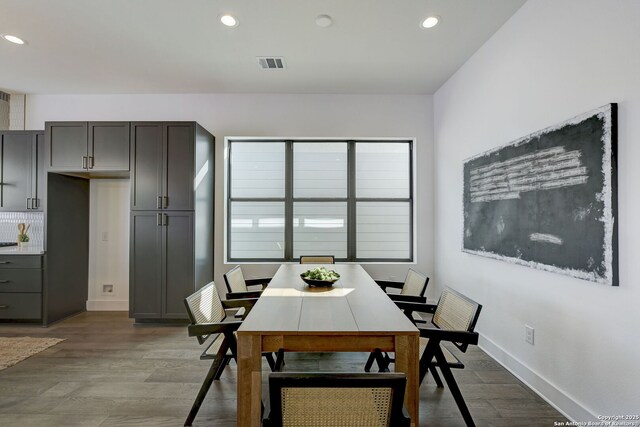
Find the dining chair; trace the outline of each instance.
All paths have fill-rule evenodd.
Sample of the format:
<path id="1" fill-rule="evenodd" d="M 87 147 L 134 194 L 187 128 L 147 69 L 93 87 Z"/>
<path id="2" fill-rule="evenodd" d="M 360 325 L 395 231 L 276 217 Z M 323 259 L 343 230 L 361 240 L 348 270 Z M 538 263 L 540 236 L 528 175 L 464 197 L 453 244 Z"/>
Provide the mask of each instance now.
<path id="1" fill-rule="evenodd" d="M 226 300 L 236 299 L 259 298 L 262 293 L 262 290 L 267 286 L 271 279 L 272 278 L 249 279 L 245 279 L 241 267 L 238 265 L 223 275 L 228 292 L 226 295 Z M 243 309 L 239 309 L 234 317 L 239 318 L 243 318 L 245 314 Z M 261 286 L 260 290 L 250 290 L 249 286 Z"/>
<path id="2" fill-rule="evenodd" d="M 458 357 L 441 344 L 445 342 L 449 342 L 456 346 L 461 352 L 465 353 L 469 345 L 477 345 L 479 336 L 474 330 L 482 307 L 483 306 L 450 288 L 444 288 L 437 305 L 421 303 L 397 301 L 396 304 L 411 321 L 413 312 L 418 311 L 433 314 L 431 321 L 433 327 L 425 328 L 418 326 L 420 333 L 420 384 L 430 371 L 438 388 L 445 387 L 436 369 L 442 373 L 467 426 L 475 425 L 459 388 L 452 373 L 451 369 L 463 369 L 464 365 Z M 388 370 L 388 363 L 394 363 L 392 359 L 381 358 L 376 357 L 380 370 L 384 371 Z"/>
<path id="3" fill-rule="evenodd" d="M 404 282 L 400 282 L 384 280 L 376 280 L 376 283 L 395 301 L 400 301 L 421 302 L 426 303 L 426 299 L 424 296 L 429 280 L 427 276 L 417 272 L 413 269 L 409 269 Z M 387 288 L 400 289 L 400 293 L 388 293 Z"/>
<path id="4" fill-rule="evenodd" d="M 243 321 L 225 321 L 227 317 L 226 309 L 239 308 L 244 308 L 247 315 L 258 299 L 247 299 L 221 300 L 217 291 L 215 284 L 211 282 L 184 300 L 190 323 L 188 327 L 188 335 L 196 337 L 200 345 L 206 345 L 200 357 L 201 360 L 214 360 L 205 378 L 184 425 L 191 426 L 206 395 L 213 381 L 219 380 L 226 366 L 232 359 L 237 361 L 237 345 L 235 333 Z M 276 368 L 276 364 L 271 353 L 263 353 L 272 371 Z"/>
<path id="5" fill-rule="evenodd" d="M 267 286 L 271 279 L 272 278 L 245 279 L 244 275 L 240 266 L 238 265 L 223 275 L 228 292 L 226 296 L 227 299 L 248 298 L 255 298 L 259 297 L 263 289 Z M 261 286 L 261 290 L 249 290 L 253 286 Z"/>
<path id="6" fill-rule="evenodd" d="M 332 255 L 300 255 L 300 264 L 335 264 L 335 257 Z"/>
<path id="7" fill-rule="evenodd" d="M 264 427 L 301 427 L 310 426 L 353 427 L 409 426 L 411 421 L 403 405 L 406 382 L 406 375 L 397 373 L 370 374 L 356 373 L 295 373 L 272 373 L 269 377 L 269 408 L 266 412 L 267 416 L 263 421 Z"/>

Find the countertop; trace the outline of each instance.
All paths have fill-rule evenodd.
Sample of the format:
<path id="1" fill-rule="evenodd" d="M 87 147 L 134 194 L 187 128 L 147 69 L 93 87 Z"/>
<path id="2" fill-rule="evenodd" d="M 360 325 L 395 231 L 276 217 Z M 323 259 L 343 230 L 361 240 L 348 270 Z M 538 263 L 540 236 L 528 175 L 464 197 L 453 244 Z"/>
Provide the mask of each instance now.
<path id="1" fill-rule="evenodd" d="M 32 246 L 28 246 L 20 247 L 18 246 L 0 247 L 0 255 L 42 255 L 46 253 L 41 246 Z"/>

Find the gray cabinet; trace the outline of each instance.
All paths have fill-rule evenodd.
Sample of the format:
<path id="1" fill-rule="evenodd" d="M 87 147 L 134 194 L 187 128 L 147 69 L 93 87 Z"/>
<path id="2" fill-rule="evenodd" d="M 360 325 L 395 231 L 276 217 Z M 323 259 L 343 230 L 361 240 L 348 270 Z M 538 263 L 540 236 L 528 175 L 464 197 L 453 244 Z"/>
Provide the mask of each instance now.
<path id="1" fill-rule="evenodd" d="M 0 255 L 0 320 L 38 320 L 42 318 L 42 284 L 43 278 L 42 257 L 38 255 Z"/>
<path id="2" fill-rule="evenodd" d="M 129 153 L 130 149 L 129 122 L 46 122 L 46 128 L 48 161 L 47 168 L 51 172 L 129 171 Z"/>
<path id="3" fill-rule="evenodd" d="M 130 274 L 130 316 L 140 322 L 160 320 L 187 320 L 183 299 L 213 280 L 213 255 L 214 137 L 196 122 L 136 122 L 131 124 L 131 161 Z"/>
<path id="4" fill-rule="evenodd" d="M 0 133 L 0 211 L 22 211 L 41 210 L 42 203 L 41 199 L 43 191 L 44 170 L 43 166 L 43 131 L 5 131 Z"/>
<path id="5" fill-rule="evenodd" d="M 162 318 L 162 243 L 163 237 L 162 218 L 159 212 L 132 212 L 130 222 L 130 316 L 141 319 L 154 318 Z"/>
<path id="6" fill-rule="evenodd" d="M 186 319 L 183 299 L 195 291 L 194 276 L 195 261 L 194 250 L 194 212 L 184 212 L 133 211 L 131 215 L 130 225 L 131 229 L 130 258 L 130 316 L 139 319 Z"/>
<path id="7" fill-rule="evenodd" d="M 194 209 L 194 191 L 193 186 L 195 163 L 195 122 L 177 122 L 153 123 L 132 123 L 131 128 L 132 147 L 131 152 L 132 170 L 131 195 L 131 210 L 151 210 L 158 209 L 190 211 Z"/>

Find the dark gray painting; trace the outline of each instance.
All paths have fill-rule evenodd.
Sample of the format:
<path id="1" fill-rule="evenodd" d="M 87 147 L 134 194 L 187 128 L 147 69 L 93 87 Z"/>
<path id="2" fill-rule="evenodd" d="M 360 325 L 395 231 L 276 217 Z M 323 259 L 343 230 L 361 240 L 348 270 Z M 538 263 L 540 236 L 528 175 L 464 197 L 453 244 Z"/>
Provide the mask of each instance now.
<path id="1" fill-rule="evenodd" d="M 464 226 L 463 251 L 491 257 L 609 285 L 618 286 L 617 249 L 616 141 L 616 104 L 610 104 L 603 107 L 469 159 L 464 163 Z"/>

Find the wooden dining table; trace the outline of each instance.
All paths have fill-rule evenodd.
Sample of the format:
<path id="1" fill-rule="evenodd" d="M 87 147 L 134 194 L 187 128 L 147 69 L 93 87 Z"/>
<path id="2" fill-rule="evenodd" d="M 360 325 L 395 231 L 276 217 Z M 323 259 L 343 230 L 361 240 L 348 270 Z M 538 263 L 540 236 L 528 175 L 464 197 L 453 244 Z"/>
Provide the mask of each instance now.
<path id="1" fill-rule="evenodd" d="M 238 352 L 237 426 L 261 426 L 262 362 L 261 352 L 276 352 L 282 349 L 286 352 L 370 352 L 377 348 L 386 352 L 395 352 L 395 371 L 407 374 L 405 405 L 410 416 L 412 426 L 419 426 L 418 401 L 419 331 L 388 297 L 360 265 L 350 264 L 323 265 L 339 273 L 341 277 L 331 288 L 311 288 L 301 279 L 300 274 L 319 265 L 307 264 L 284 264 L 279 269 L 237 332 Z"/>

